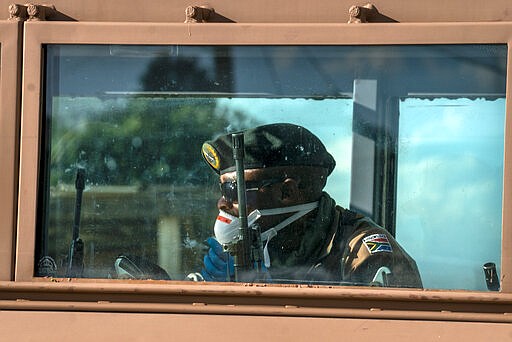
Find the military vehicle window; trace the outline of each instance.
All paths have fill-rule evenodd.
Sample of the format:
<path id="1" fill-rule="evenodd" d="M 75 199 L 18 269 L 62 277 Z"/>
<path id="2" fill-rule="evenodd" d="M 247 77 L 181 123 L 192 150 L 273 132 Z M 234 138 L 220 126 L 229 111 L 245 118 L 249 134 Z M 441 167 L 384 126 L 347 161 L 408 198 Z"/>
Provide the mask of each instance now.
<path id="1" fill-rule="evenodd" d="M 473 289 L 486 290 L 483 264 L 493 262 L 496 268 L 488 267 L 490 290 L 500 287 L 493 278 L 500 266 L 503 129 L 506 58 L 506 45 L 408 46 L 183 46 L 45 45 L 45 96 L 35 269 L 35 276 L 284 283 Z M 447 256 L 466 266 L 448 275 L 438 260 L 448 260 Z M 478 220 L 462 212 L 470 204 Z M 463 248 L 471 235 L 478 243 Z M 464 281 L 470 272 L 474 282 Z"/>

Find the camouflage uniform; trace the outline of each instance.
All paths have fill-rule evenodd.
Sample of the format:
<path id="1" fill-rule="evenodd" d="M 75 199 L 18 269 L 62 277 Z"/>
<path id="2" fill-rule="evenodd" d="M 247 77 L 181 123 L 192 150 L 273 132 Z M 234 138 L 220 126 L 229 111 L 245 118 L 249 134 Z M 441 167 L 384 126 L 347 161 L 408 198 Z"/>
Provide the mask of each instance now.
<path id="1" fill-rule="evenodd" d="M 272 259 L 272 266 L 269 270 L 274 282 L 293 283 L 302 282 L 306 283 L 354 285 L 381 285 L 395 287 L 406 287 L 421 288 L 422 284 L 419 272 L 415 262 L 388 232 L 369 219 L 359 214 L 335 205 L 334 201 L 325 192 L 321 199 L 317 215 L 306 224 L 310 227 L 298 251 L 289 255 L 279 255 L 277 251 L 279 247 L 271 242 L 269 251 Z M 387 283 L 381 284 L 372 283 L 376 274 L 381 267 L 385 267 L 391 272 L 387 277 Z"/>

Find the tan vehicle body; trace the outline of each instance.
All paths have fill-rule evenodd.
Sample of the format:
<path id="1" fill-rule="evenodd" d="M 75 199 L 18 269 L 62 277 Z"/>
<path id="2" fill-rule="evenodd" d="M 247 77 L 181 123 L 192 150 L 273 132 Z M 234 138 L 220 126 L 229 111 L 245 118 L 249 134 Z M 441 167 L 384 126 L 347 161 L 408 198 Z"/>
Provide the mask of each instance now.
<path id="1" fill-rule="evenodd" d="M 501 293 L 460 291 L 362 288 L 340 288 L 304 286 L 197 284 L 186 282 L 54 279 L 33 277 L 36 204 L 41 65 L 27 62 L 41 59 L 41 43 L 230 44 L 378 44 L 383 40 L 397 44 L 446 43 L 508 43 L 507 114 L 512 114 L 512 78 L 510 70 L 512 50 L 512 2 L 499 0 L 484 4 L 480 1 L 413 1 L 383 0 L 373 2 L 379 13 L 365 11 L 369 7 L 359 8 L 363 15 L 350 17 L 349 10 L 353 5 L 362 6 L 367 4 L 347 1 L 241 1 L 212 0 L 207 3 L 180 1 L 70 1 L 56 0 L 50 5 L 44 5 L 31 21 L 17 15 L 10 2 L 0 1 L 4 21 L 0 22 L 1 64 L 0 95 L 0 340 L 51 340 L 86 341 L 154 340 L 335 341 L 369 340 L 390 341 L 512 341 L 512 138 L 512 123 L 506 119 L 504 175 Z M 204 6 L 215 10 L 207 15 L 192 17 L 190 6 Z"/>

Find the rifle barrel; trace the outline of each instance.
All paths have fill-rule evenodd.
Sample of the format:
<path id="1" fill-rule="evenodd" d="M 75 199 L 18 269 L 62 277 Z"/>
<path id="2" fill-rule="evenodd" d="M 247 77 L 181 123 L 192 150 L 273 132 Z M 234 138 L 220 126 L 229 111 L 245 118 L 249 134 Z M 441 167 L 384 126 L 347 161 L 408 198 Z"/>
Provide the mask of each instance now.
<path id="1" fill-rule="evenodd" d="M 244 137 L 243 133 L 232 133 L 233 155 L 235 161 L 238 202 L 239 219 L 241 224 L 239 229 L 241 238 L 240 242 L 240 248 L 237 248 L 237 255 L 235 255 L 235 281 L 238 281 L 238 275 L 239 271 L 244 271 L 249 269 L 252 267 L 251 262 L 251 247 L 250 234 L 248 225 L 246 199 L 246 191 L 244 169 L 244 159 L 245 155 L 244 148 Z"/>

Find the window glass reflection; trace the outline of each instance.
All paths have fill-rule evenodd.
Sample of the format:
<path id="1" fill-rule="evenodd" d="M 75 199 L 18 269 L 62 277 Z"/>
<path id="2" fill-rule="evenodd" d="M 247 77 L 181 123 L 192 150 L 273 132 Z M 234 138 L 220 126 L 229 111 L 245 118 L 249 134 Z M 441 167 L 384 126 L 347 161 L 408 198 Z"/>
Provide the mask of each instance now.
<path id="1" fill-rule="evenodd" d="M 397 238 L 410 250 L 414 251 L 415 258 L 423 272 L 422 277 L 426 286 L 434 288 L 464 288 L 478 290 L 487 289 L 482 265 L 493 261 L 499 274 L 501 251 L 501 202 L 502 198 L 504 119 L 505 99 L 449 99 L 443 98 L 433 100 L 421 99 L 407 99 L 401 102 L 397 199 Z M 443 277 L 447 272 L 453 277 Z"/>
<path id="2" fill-rule="evenodd" d="M 58 275 L 65 277 L 74 216 L 76 171 L 79 167 L 85 169 L 86 179 L 80 225 L 80 236 L 84 243 L 85 264 L 84 277 L 114 277 L 114 262 L 118 255 L 148 259 L 165 269 L 172 279 L 183 279 L 191 271 L 201 269 L 206 246 L 204 242 L 213 232 L 213 225 L 217 215 L 218 181 L 201 159 L 201 143 L 220 133 L 275 122 L 299 122 L 304 109 L 319 106 L 318 101 L 302 99 L 266 99 L 248 98 L 226 99 L 200 98 L 180 99 L 158 97 L 116 98 L 54 97 L 52 128 L 48 225 L 48 236 L 43 240 L 48 251 L 54 250 L 57 256 Z M 351 101 L 347 99 L 331 99 L 319 103 L 325 114 L 325 122 L 315 123 L 311 119 L 309 127 L 339 154 L 350 156 Z M 332 178 L 345 184 L 344 188 L 334 183 L 329 185 L 341 202 L 349 203 L 350 162 L 344 164 L 338 166 Z M 297 108 L 295 115 L 286 114 L 293 107 Z"/>
<path id="3" fill-rule="evenodd" d="M 294 283 L 476 289 L 486 290 L 481 265 L 491 260 L 500 268 L 502 167 L 506 45 L 366 46 L 171 46 L 51 45 L 45 46 L 45 97 L 36 254 L 36 276 L 233 281 L 233 261 L 211 237 L 221 240 L 222 222 L 237 220 L 237 196 L 232 151 L 220 143 L 219 137 L 246 129 L 246 167 L 254 171 L 247 172 L 247 211 L 256 217 L 258 277 L 251 280 L 275 283 Z M 472 213 L 492 227 L 482 235 L 476 234 L 475 218 L 460 211 L 471 203 L 485 203 Z M 442 275 L 437 261 L 449 257 L 468 267 Z M 441 165 L 437 170 L 453 169 L 450 177 L 438 173 L 432 185 L 433 167 L 418 167 L 435 161 Z M 76 179 L 82 172 L 84 185 L 81 206 L 77 209 L 81 190 Z M 451 247 L 464 241 L 472 248 L 458 248 L 455 256 Z M 461 206 L 442 206 L 444 197 Z M 281 227 L 280 223 L 297 214 L 296 220 Z M 454 127 L 467 134 L 458 136 L 449 131 Z M 286 122 L 286 129 L 267 125 Z M 71 244 L 79 229 L 80 243 Z M 232 256 L 240 254 L 224 243 Z M 469 172 L 471 165 L 482 168 Z M 432 252 L 430 242 L 439 247 Z"/>

